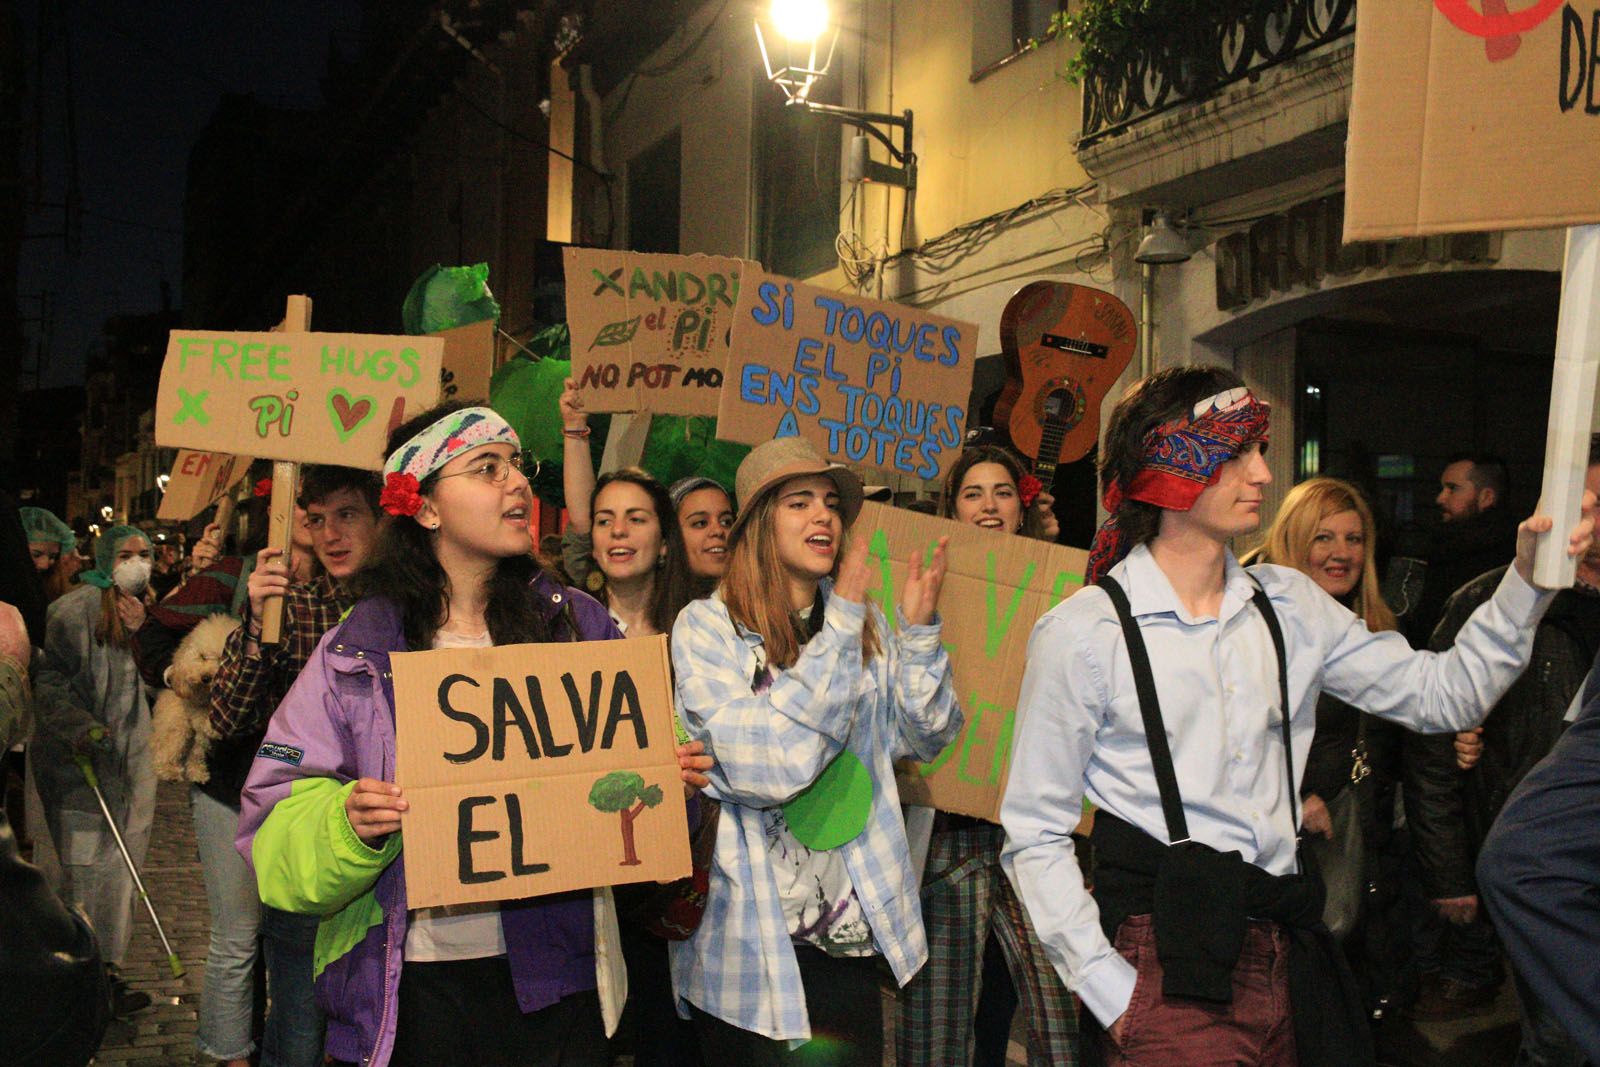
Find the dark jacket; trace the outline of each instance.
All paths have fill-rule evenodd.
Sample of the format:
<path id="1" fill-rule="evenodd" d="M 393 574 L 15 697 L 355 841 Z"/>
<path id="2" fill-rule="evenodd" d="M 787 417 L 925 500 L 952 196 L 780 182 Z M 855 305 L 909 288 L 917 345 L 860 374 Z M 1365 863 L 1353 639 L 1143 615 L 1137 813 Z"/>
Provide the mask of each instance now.
<path id="1" fill-rule="evenodd" d="M 21 859 L 11 827 L 0 810 L 0 1032 L 5 1035 L 4 1063 L 45 1067 L 72 1067 L 89 1062 L 111 1018 L 110 988 L 93 932 L 80 913 L 70 910 L 51 892 L 39 870 Z"/>
<path id="2" fill-rule="evenodd" d="M 1565 714 L 1600 649 L 1600 595 L 1575 589 L 1559 592 L 1537 628 L 1529 666 L 1491 711 L 1484 724 L 1482 759 L 1467 773 L 1456 769 L 1452 734 L 1416 738 L 1412 743 L 1419 757 L 1419 803 L 1407 813 L 1415 828 L 1427 896 L 1436 899 L 1476 894 L 1473 870 L 1477 852 L 1506 799 L 1527 772 L 1547 754 L 1566 727 Z M 1506 569 L 1502 566 L 1467 583 L 1449 600 L 1429 645 L 1438 651 L 1449 647 L 1471 612 L 1491 597 Z"/>
<path id="3" fill-rule="evenodd" d="M 1325 693 L 1319 696 L 1316 707 L 1316 729 L 1302 777 L 1300 793 L 1302 799 L 1316 794 L 1325 802 L 1331 801 L 1349 785 L 1362 712 L 1352 706 Z"/>
<path id="4" fill-rule="evenodd" d="M 1425 648 L 1440 619 L 1446 602 L 1461 586 L 1489 570 L 1506 567 L 1515 554 L 1518 519 L 1504 507 L 1494 507 L 1465 519 L 1441 524 L 1433 535 L 1420 604 L 1404 625 L 1414 647 Z"/>

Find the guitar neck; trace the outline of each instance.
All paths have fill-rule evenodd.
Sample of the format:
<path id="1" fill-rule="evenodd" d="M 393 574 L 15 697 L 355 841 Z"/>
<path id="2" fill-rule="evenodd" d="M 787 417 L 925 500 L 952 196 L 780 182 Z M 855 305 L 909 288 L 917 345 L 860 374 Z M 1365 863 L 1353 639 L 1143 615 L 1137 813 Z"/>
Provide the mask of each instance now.
<path id="1" fill-rule="evenodd" d="M 1034 473 L 1047 487 L 1053 484 L 1061 448 L 1067 432 L 1058 417 L 1052 416 L 1043 422 L 1041 441 L 1038 454 L 1034 463 Z"/>

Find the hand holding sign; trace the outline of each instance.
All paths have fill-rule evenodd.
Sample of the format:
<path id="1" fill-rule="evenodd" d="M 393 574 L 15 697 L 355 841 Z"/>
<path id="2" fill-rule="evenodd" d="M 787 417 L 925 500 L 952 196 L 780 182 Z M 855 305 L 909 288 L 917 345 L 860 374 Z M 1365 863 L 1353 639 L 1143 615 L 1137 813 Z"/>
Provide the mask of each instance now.
<path id="1" fill-rule="evenodd" d="M 1535 514 L 1522 522 L 1518 528 L 1515 566 L 1521 578 L 1531 583 L 1535 580 L 1535 561 L 1542 541 L 1554 531 L 1555 520 L 1546 515 Z M 1569 530 L 1564 549 L 1567 560 L 1581 559 L 1594 544 L 1596 495 L 1586 490 L 1582 493 L 1579 522 Z"/>
<path id="2" fill-rule="evenodd" d="M 686 798 L 703 789 L 711 783 L 706 773 L 715 765 L 713 757 L 705 754 L 704 742 L 698 740 L 677 746 L 676 750 L 680 769 L 680 776 L 684 784 Z"/>
<path id="3" fill-rule="evenodd" d="M 401 817 L 409 808 L 409 802 L 403 798 L 401 789 L 395 784 L 368 778 L 360 778 L 346 800 L 345 810 L 352 829 L 362 841 L 370 847 L 376 848 L 380 839 L 401 829 Z"/>

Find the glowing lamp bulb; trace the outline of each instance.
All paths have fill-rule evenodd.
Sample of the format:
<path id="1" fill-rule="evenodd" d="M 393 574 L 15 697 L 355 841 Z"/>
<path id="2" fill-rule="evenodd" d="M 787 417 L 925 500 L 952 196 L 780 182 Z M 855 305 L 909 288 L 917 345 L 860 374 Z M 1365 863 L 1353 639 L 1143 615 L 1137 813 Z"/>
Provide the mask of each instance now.
<path id="1" fill-rule="evenodd" d="M 820 37 L 828 25 L 829 13 L 825 0 L 773 0 L 771 14 L 774 26 L 782 37 L 793 42 L 808 43 Z"/>

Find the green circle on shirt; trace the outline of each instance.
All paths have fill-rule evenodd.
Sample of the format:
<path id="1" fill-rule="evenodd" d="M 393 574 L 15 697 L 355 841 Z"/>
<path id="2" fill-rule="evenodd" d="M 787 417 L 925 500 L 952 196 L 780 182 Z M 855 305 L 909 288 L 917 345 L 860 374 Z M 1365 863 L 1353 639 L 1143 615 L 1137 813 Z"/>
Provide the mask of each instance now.
<path id="1" fill-rule="evenodd" d="M 844 750 L 832 761 L 812 785 L 782 807 L 788 827 L 797 841 L 814 850 L 827 850 L 839 847 L 857 837 L 867 824 L 873 798 L 873 783 L 866 767 L 852 751 Z"/>

